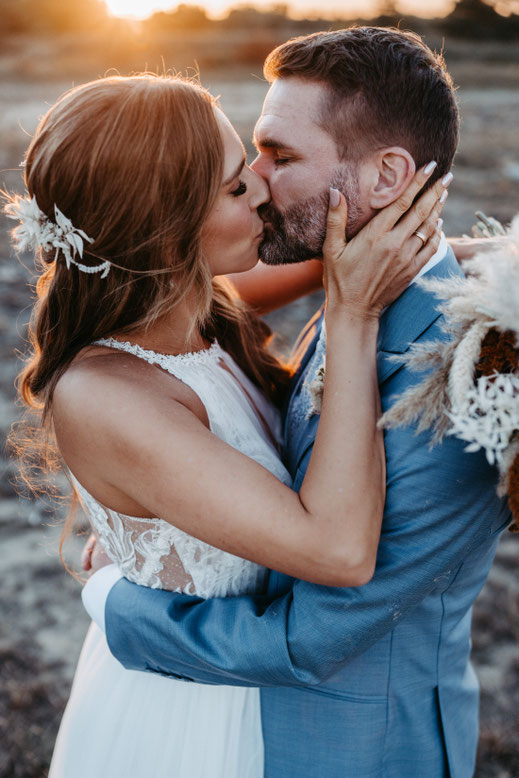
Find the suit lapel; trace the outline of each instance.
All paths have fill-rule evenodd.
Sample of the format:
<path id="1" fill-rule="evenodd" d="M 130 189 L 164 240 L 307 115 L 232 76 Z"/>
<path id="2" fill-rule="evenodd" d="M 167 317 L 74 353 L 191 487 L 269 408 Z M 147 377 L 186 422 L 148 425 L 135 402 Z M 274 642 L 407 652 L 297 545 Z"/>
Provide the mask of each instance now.
<path id="1" fill-rule="evenodd" d="M 385 381 L 404 365 L 394 359 L 395 354 L 403 354 L 441 315 L 437 308 L 439 301 L 435 296 L 414 283 L 381 315 L 377 354 L 377 365 L 379 385 Z M 289 468 L 293 475 L 315 438 L 319 417 L 313 415 L 302 428 L 297 436 L 297 440 L 292 440 L 287 448 L 291 453 Z M 427 273 L 427 277 L 445 278 L 453 275 L 464 276 L 451 249 L 449 248 L 445 258 Z M 297 392 L 306 366 L 315 349 L 320 330 L 319 325 L 308 345 L 308 350 L 301 362 L 302 367 L 296 372 L 296 380 L 288 408 L 289 414 L 293 398 Z M 285 442 L 288 424 L 285 419 Z"/>
<path id="2" fill-rule="evenodd" d="M 303 330 L 294 347 L 291 359 L 293 364 L 297 366 L 292 380 L 291 391 L 285 414 L 284 430 L 285 450 L 285 462 L 290 472 L 293 464 L 297 465 L 294 458 L 299 450 L 306 450 L 315 437 L 319 417 L 313 417 L 303 424 L 299 425 L 295 439 L 290 441 L 290 446 L 287 445 L 288 419 L 292 411 L 293 401 L 300 389 L 301 384 L 305 377 L 308 364 L 314 354 L 321 332 L 321 326 L 324 314 L 324 307 L 322 305 Z M 277 597 L 289 591 L 293 578 L 271 569 L 268 582 L 268 597 Z M 300 434 L 303 436 L 304 440 L 300 439 Z"/>
<path id="3" fill-rule="evenodd" d="M 287 438 L 287 423 L 291 410 L 292 403 L 294 398 L 297 394 L 307 366 L 314 352 L 321 330 L 321 326 L 324 314 L 324 306 L 321 306 L 303 330 L 295 344 L 292 354 L 291 360 L 293 364 L 297 365 L 296 370 L 292 379 L 291 388 L 287 406 L 284 410 L 284 430 L 285 442 Z"/>

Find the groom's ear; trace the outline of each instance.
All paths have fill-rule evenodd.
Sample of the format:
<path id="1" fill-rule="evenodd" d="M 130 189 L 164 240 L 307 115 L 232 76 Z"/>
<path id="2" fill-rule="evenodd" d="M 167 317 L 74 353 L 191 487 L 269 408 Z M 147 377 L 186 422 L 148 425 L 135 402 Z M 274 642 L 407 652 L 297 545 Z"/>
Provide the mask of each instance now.
<path id="1" fill-rule="evenodd" d="M 381 149 L 376 152 L 371 161 L 371 184 L 369 194 L 369 204 L 374 210 L 378 210 L 396 201 L 405 190 L 416 172 L 416 166 L 412 155 L 404 148 L 395 146 Z"/>

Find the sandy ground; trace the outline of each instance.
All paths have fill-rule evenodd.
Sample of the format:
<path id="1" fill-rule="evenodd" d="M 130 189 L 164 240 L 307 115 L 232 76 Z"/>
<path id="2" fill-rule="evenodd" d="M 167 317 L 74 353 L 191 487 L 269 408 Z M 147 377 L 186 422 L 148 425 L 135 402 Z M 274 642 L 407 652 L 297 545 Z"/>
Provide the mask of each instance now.
<path id="1" fill-rule="evenodd" d="M 88 621 L 80 602 L 80 585 L 64 571 L 57 553 L 61 514 L 41 502 L 19 502 L 11 482 L 13 467 L 4 456 L 0 461 L 0 551 L 2 578 L 0 640 L 0 778 L 44 777 L 59 721 Z M 459 96 L 463 119 L 463 135 L 444 223 L 449 235 L 470 232 L 474 210 L 481 208 L 506 222 L 519 210 L 519 160 L 518 149 L 519 103 L 518 76 L 504 79 L 497 65 L 493 79 L 486 65 L 484 88 L 474 83 L 474 69 L 466 62 L 459 66 L 461 88 Z M 519 584 L 516 570 L 519 539 L 505 532 L 489 579 L 476 604 L 473 634 L 474 660 L 482 687 L 480 758 L 477 773 L 480 778 L 508 778 L 519 775 Z M 0 240 L 0 429 L 4 436 L 19 413 L 13 402 L 13 381 L 18 367 L 14 349 L 22 348 L 30 295 L 26 285 L 31 275 L 11 256 L 3 222 Z M 0 184 L 16 188 L 21 177 L 17 167 L 27 140 L 23 132 L 32 133 L 38 116 L 71 84 L 70 80 L 33 82 L 9 76 L 0 83 Z M 222 104 L 247 144 L 267 86 L 260 79 L 221 73 L 205 76 L 206 85 L 222 96 Z M 280 345 L 286 349 L 320 301 L 315 295 L 269 317 L 280 336 Z M 77 563 L 81 541 L 73 539 L 69 553 L 70 562 Z"/>

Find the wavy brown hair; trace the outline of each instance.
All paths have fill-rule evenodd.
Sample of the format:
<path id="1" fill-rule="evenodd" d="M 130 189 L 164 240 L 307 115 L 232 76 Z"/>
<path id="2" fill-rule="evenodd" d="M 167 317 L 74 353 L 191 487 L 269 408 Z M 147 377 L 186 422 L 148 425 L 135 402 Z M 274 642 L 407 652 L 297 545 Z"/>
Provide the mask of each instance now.
<path id="1" fill-rule="evenodd" d="M 207 339 L 217 339 L 250 378 L 278 405 L 281 401 L 290 374 L 267 349 L 270 330 L 234 295 L 232 286 L 221 279 L 213 279 L 201 251 L 201 231 L 220 189 L 223 173 L 223 147 L 214 111 L 215 100 L 199 85 L 176 76 L 142 75 L 127 77 L 110 77 L 84 84 L 65 93 L 43 118 L 26 153 L 25 181 L 29 196 L 35 196 L 40 209 L 52 220 L 55 204 L 76 227 L 95 240 L 85 246 L 82 262 L 90 266 L 109 259 L 112 265 L 107 277 L 81 272 L 73 265 L 68 269 L 62 255 L 40 249 L 37 258 L 41 272 L 36 285 L 37 297 L 29 327 L 30 354 L 18 380 L 18 391 L 26 407 L 37 414 L 46 448 L 40 447 L 40 459 L 50 467 L 56 452 L 52 442 L 52 398 L 56 383 L 80 350 L 97 339 L 146 328 L 171 311 L 189 293 L 198 301 L 191 333 L 197 330 Z M 35 435 L 25 438 L 13 435 L 19 455 L 34 466 Z"/>

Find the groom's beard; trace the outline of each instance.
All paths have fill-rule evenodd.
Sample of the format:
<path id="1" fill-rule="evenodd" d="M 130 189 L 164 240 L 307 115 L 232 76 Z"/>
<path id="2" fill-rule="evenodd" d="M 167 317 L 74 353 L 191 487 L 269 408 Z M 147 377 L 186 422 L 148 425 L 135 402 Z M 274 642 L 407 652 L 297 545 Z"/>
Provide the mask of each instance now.
<path id="1" fill-rule="evenodd" d="M 329 202 L 329 187 L 319 194 L 289 208 L 285 212 L 281 212 L 270 204 L 259 207 L 259 214 L 265 222 L 271 222 L 266 226 L 265 237 L 259 248 L 259 255 L 262 262 L 269 265 L 297 263 L 321 256 L 326 233 L 326 220 Z M 337 188 L 344 194 L 348 206 L 347 233 L 350 238 L 360 229 L 359 185 L 356 167 L 352 166 L 335 172 L 329 186 Z"/>

